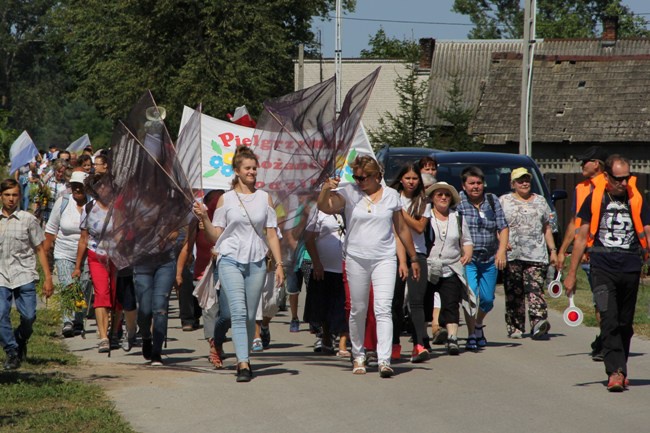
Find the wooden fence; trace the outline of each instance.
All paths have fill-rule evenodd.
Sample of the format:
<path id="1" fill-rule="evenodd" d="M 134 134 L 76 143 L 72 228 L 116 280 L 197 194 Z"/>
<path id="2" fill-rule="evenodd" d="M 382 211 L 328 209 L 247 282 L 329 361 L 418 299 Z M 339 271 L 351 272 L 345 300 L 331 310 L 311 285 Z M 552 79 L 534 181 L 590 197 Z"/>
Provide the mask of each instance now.
<path id="1" fill-rule="evenodd" d="M 544 173 L 580 173 L 580 161 L 561 159 L 535 159 L 536 162 L 543 174 Z M 640 160 L 638 161 L 631 161 L 631 171 L 634 173 L 646 173 L 650 174 L 650 160 Z"/>
<path id="2" fill-rule="evenodd" d="M 569 197 L 565 200 L 556 201 L 555 205 L 558 215 L 558 220 L 561 232 L 563 233 L 571 217 L 571 208 L 574 196 L 574 190 L 576 185 L 584 180 L 578 165 L 577 168 L 570 172 L 549 171 L 542 169 L 543 175 L 551 193 L 556 190 L 565 190 Z M 650 170 L 642 172 L 633 167 L 632 171 L 637 177 L 637 186 L 640 192 L 643 193 L 646 199 L 650 200 Z"/>

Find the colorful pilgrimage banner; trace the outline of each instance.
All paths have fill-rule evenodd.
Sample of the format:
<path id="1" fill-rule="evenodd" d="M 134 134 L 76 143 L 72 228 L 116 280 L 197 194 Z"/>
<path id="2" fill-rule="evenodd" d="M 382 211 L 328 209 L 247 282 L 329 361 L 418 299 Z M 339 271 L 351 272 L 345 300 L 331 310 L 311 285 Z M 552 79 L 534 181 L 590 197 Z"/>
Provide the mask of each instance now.
<path id="1" fill-rule="evenodd" d="M 230 190 L 233 175 L 232 160 L 236 147 L 242 145 L 265 148 L 272 146 L 273 140 L 267 140 L 263 143 L 258 142 L 260 138 L 255 129 L 241 126 L 206 115 L 201 113 L 201 162 L 202 186 L 204 190 L 219 189 Z M 348 154 L 337 162 L 337 173 L 341 178 L 341 185 L 352 182 L 352 172 L 349 165 L 357 155 L 370 155 L 374 157 L 374 153 L 362 124 L 360 124 Z M 260 161 L 260 170 L 282 170 L 289 169 L 300 170 L 300 167 L 287 167 L 288 162 L 283 162 L 278 154 L 278 159 L 274 161 Z M 186 125 L 195 111 L 189 107 L 185 106 L 183 111 L 180 130 Z M 284 186 L 271 184 L 267 185 L 259 183 L 258 187 L 266 190 L 283 189 Z M 201 188 L 201 185 L 192 185 L 193 188 Z"/>

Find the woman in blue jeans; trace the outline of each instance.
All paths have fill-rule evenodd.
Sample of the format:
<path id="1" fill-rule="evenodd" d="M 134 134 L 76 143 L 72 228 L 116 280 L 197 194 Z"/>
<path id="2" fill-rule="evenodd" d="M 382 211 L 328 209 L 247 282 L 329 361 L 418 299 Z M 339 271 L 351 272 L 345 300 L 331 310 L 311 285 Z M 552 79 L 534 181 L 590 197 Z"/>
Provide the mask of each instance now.
<path id="1" fill-rule="evenodd" d="M 138 308 L 137 317 L 138 326 L 142 335 L 142 355 L 146 360 L 150 360 L 152 366 L 162 366 L 162 347 L 167 332 L 169 296 L 176 279 L 176 256 L 171 250 L 169 260 L 161 264 L 148 264 L 133 266 L 133 277 Z"/>
<path id="2" fill-rule="evenodd" d="M 258 163 L 256 155 L 246 146 L 241 146 L 236 149 L 232 164 L 235 175 L 233 182 L 233 189 L 227 192 L 220 198 L 212 222 L 202 204 L 195 203 L 194 213 L 202 220 L 207 239 L 216 242 L 215 249 L 219 254 L 218 271 L 221 287 L 229 306 L 232 326 L 232 336 L 237 359 L 237 382 L 249 382 L 252 376 L 249 359 L 249 353 L 255 330 L 256 313 L 266 274 L 266 258 L 269 247 L 277 264 L 275 275 L 277 286 L 283 285 L 284 279 L 279 240 L 276 232 L 277 218 L 268 193 L 255 189 Z"/>

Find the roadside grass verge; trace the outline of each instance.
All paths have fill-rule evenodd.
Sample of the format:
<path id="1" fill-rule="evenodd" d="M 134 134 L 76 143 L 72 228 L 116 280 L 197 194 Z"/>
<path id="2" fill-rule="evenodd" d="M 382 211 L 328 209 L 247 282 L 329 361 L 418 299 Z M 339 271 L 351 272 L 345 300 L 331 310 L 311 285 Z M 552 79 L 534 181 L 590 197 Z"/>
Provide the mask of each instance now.
<path id="1" fill-rule="evenodd" d="M 121 417 L 99 386 L 88 384 L 72 379 L 70 372 L 79 365 L 79 359 L 67 351 L 58 334 L 60 326 L 60 313 L 54 309 L 38 309 L 34 332 L 29 341 L 27 359 L 17 371 L 0 371 L 0 432 L 22 433 L 31 432 L 89 432 L 132 433 L 135 431 Z M 16 327 L 18 320 L 18 314 L 13 309 L 12 320 Z M 0 352 L 0 364 L 5 362 L 5 353 Z"/>
<path id="2" fill-rule="evenodd" d="M 643 278 L 640 283 L 635 315 L 634 325 L 635 335 L 650 339 L 650 278 Z M 584 319 L 583 323 L 585 326 L 598 327 L 592 300 L 592 293 L 585 274 L 581 269 L 578 273 L 577 289 L 574 298 L 574 303 L 584 312 Z M 560 298 L 554 299 L 549 296 L 545 292 L 545 298 L 549 307 L 557 311 L 562 312 L 568 307 L 568 300 L 564 292 Z M 568 269 L 568 261 L 565 268 Z"/>

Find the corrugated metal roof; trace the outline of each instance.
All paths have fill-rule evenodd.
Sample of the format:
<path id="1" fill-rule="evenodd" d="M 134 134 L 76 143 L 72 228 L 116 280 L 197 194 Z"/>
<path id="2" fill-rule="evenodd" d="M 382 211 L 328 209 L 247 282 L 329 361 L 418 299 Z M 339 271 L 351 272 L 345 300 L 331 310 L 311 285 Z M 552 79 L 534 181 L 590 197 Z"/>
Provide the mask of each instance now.
<path id="1" fill-rule="evenodd" d="M 452 87 L 453 78 L 457 75 L 461 87 L 464 101 L 467 107 L 473 108 L 477 107 L 483 87 L 487 81 L 490 66 L 492 53 L 509 51 L 516 52 L 521 52 L 522 40 L 467 40 L 465 41 L 436 41 L 433 56 L 430 78 L 430 88 L 429 103 L 427 107 L 426 116 L 428 123 L 435 125 L 441 123 L 436 114 L 437 109 L 444 109 L 448 103 L 448 90 Z"/>

